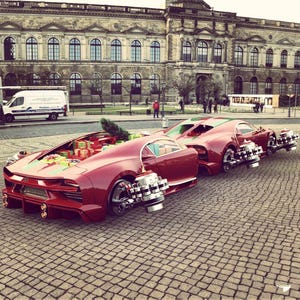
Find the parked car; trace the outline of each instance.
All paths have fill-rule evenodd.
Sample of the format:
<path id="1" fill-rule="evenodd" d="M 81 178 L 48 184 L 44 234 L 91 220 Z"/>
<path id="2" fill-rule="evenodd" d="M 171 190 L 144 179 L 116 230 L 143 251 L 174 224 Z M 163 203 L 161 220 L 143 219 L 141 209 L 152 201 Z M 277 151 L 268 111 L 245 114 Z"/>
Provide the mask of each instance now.
<path id="1" fill-rule="evenodd" d="M 116 141 L 115 137 L 102 132 L 85 135 L 73 140 L 68 141 L 52 149 L 30 154 L 21 151 L 14 157 L 9 159 L 4 169 L 5 188 L 3 190 L 3 206 L 9 208 L 21 207 L 25 213 L 40 211 L 42 218 L 70 217 L 77 214 L 85 221 L 98 221 L 103 220 L 108 212 L 121 216 L 132 207 L 140 204 L 145 206 L 148 212 L 153 212 L 162 208 L 165 195 L 176 192 L 182 189 L 194 186 L 197 182 L 198 171 L 196 150 L 165 136 L 160 137 L 148 136 L 139 137 L 126 142 Z"/>
<path id="2" fill-rule="evenodd" d="M 169 128 L 164 130 L 164 134 L 169 137 L 184 143 L 184 144 L 197 150 L 199 167 L 204 172 L 210 175 L 216 174 L 222 171 L 227 172 L 234 167 L 244 163 L 248 167 L 257 167 L 259 164 L 260 157 L 274 153 L 280 149 L 284 149 L 288 151 L 296 149 L 298 134 L 294 134 L 292 130 L 283 129 L 277 137 L 273 130 L 269 129 L 258 128 L 246 121 L 220 117 L 207 117 L 203 118 L 199 117 L 182 121 Z"/>

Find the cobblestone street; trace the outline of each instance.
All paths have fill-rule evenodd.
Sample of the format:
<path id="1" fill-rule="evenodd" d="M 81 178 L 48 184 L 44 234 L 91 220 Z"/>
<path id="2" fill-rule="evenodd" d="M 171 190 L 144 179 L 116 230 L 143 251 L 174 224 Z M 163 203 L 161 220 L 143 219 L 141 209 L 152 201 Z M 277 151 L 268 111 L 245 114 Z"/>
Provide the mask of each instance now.
<path id="1" fill-rule="evenodd" d="M 282 150 L 270 157 L 263 159 L 257 169 L 247 169 L 241 166 L 229 173 L 211 177 L 200 177 L 198 185 L 193 188 L 168 197 L 165 201 L 164 210 L 148 215 L 142 207 L 136 208 L 122 218 L 108 217 L 104 222 L 85 224 L 80 219 L 70 220 L 42 220 L 38 214 L 23 214 L 20 209 L 14 210 L 0 208 L 0 217 L 1 235 L 0 298 L 15 299 L 219 299 L 300 299 L 300 244 L 299 163 L 300 149 L 294 152 L 288 153 Z M 5 141 L 10 144 L 1 153 L 2 164 L 6 157 L 20 149 L 21 144 L 31 151 L 46 148 L 72 135 Z M 1 188 L 4 180 L 1 176 Z"/>

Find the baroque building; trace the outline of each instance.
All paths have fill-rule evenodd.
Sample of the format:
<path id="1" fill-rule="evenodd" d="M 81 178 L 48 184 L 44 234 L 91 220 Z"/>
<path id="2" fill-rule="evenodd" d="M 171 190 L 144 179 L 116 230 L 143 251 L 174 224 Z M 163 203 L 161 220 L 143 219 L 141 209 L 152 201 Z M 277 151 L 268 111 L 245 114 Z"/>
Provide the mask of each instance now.
<path id="1" fill-rule="evenodd" d="M 234 12 L 215 11 L 207 2 L 200 0 L 166 0 L 166 9 L 160 9 L 120 6 L 53 2 L 9 1 L 0 0 L 0 43 L 0 74 L 4 86 L 66 86 L 70 94 L 70 104 L 81 103 L 98 103 L 100 94 L 101 101 L 127 102 L 131 100 L 140 103 L 161 95 L 162 91 L 168 102 L 177 101 L 178 91 L 174 86 L 174 82 L 179 81 L 183 82 L 189 78 L 195 82 L 195 89 L 189 95 L 200 103 L 207 95 L 207 91 L 202 83 L 211 78 L 219 87 L 216 97 L 229 94 L 272 94 L 285 95 L 291 93 L 298 95 L 300 87 L 300 24 L 296 23 L 237 16 Z M 15 90 L 5 90 L 7 98 Z"/>

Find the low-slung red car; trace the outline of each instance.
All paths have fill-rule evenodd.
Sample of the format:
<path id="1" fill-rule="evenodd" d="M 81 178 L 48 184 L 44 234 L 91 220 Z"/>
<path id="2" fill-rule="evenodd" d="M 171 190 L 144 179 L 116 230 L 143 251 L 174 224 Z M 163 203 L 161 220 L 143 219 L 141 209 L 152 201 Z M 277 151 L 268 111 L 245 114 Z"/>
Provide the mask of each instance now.
<path id="1" fill-rule="evenodd" d="M 147 136 L 120 143 L 113 137 L 102 132 L 98 133 L 92 133 L 64 143 L 52 149 L 31 154 L 21 153 L 15 158 L 10 160 L 4 168 L 5 187 L 3 191 L 3 205 L 8 208 L 22 208 L 24 212 L 40 212 L 43 218 L 69 217 L 77 214 L 85 221 L 102 221 L 108 211 L 120 216 L 135 205 L 140 204 L 144 205 L 149 213 L 163 208 L 164 196 L 182 189 L 193 186 L 197 183 L 198 168 L 196 151 L 166 136 L 162 137 Z"/>
<path id="2" fill-rule="evenodd" d="M 268 155 L 281 149 L 292 150 L 296 149 L 298 135 L 287 129 L 283 129 L 277 137 L 273 130 L 269 129 L 257 128 L 246 121 L 221 117 L 198 117 L 182 121 L 167 129 L 163 132 L 166 136 L 184 143 L 184 144 L 197 150 L 198 154 L 198 162 L 201 170 L 210 175 L 216 174 L 222 171 L 227 172 L 232 168 L 244 163 L 249 167 L 257 167 L 261 156 Z"/>

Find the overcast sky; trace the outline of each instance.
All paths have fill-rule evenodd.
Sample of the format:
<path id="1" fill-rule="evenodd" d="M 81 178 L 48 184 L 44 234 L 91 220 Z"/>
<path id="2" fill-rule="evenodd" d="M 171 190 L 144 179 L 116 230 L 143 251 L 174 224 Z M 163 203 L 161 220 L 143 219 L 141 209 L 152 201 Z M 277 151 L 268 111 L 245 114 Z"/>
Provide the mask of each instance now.
<path id="1" fill-rule="evenodd" d="M 206 3 L 215 9 L 213 10 L 237 13 L 238 16 L 260 18 L 293 22 L 300 23 L 300 0 L 286 0 L 282 1 L 266 0 L 253 0 L 249 1 L 243 0 L 207 0 Z M 43 0 L 46 2 L 58 2 L 81 3 L 106 4 L 111 5 L 147 7 L 161 8 L 165 8 L 165 0 L 94 0 L 66 0 L 62 1 L 56 0 Z M 40 0 L 33 0 L 38 1 Z"/>

